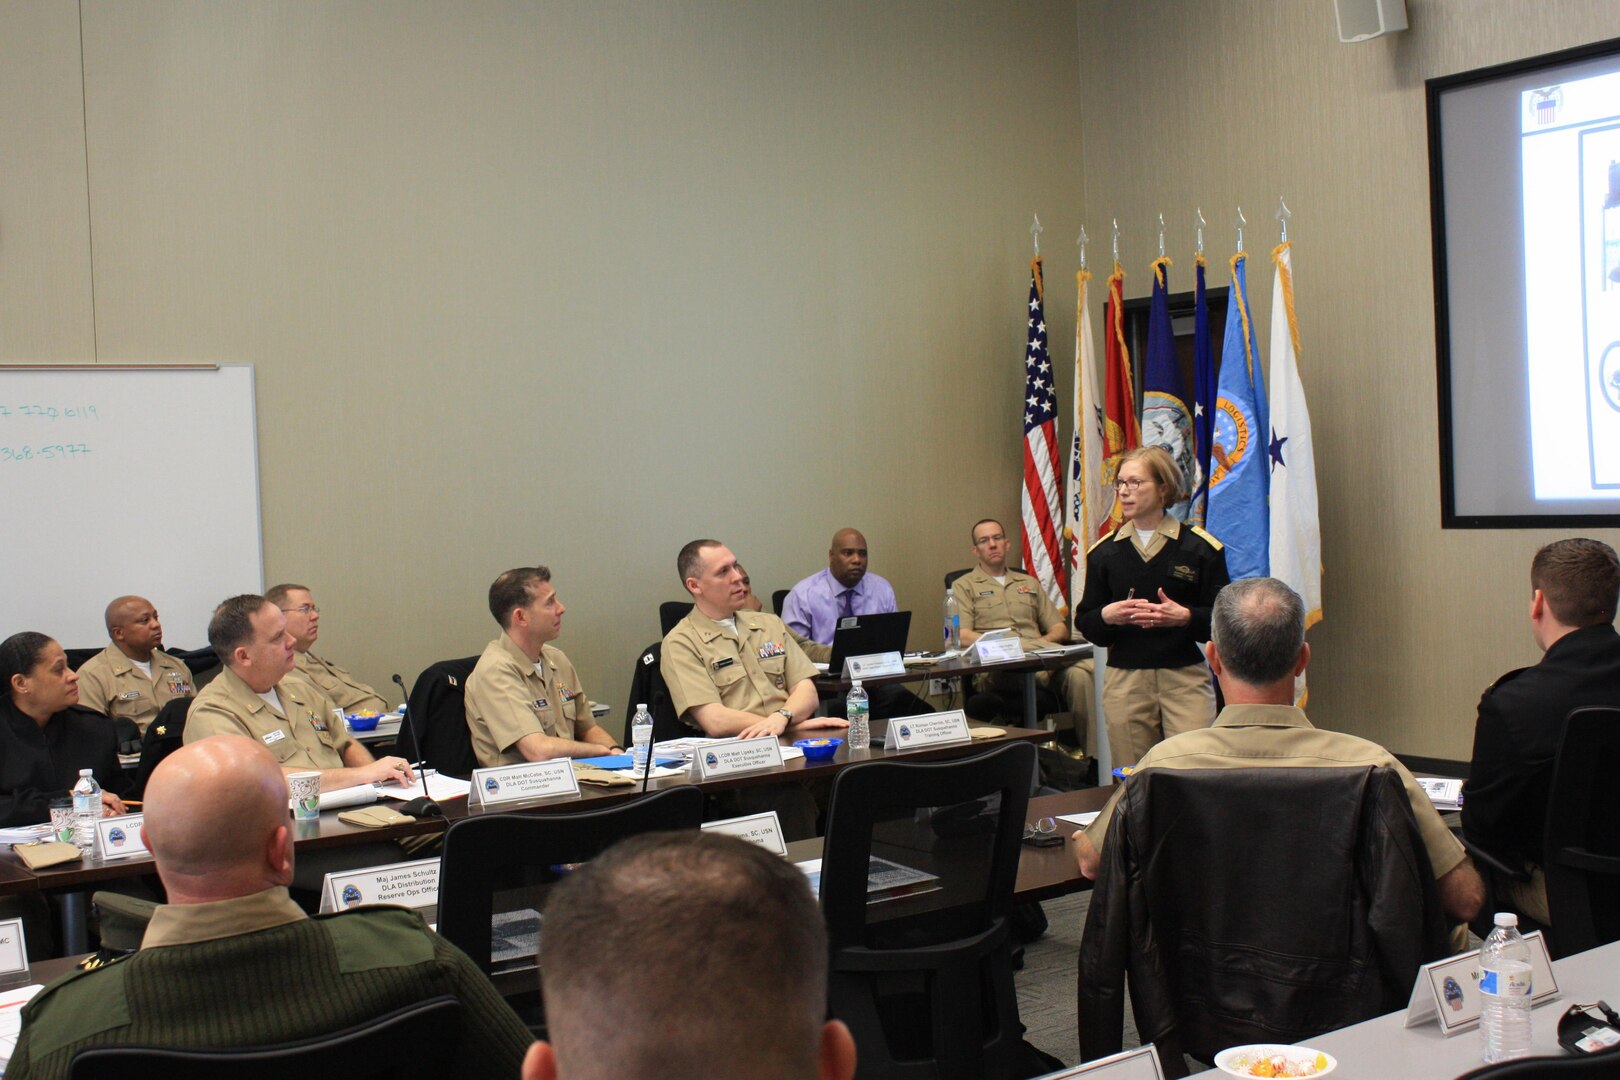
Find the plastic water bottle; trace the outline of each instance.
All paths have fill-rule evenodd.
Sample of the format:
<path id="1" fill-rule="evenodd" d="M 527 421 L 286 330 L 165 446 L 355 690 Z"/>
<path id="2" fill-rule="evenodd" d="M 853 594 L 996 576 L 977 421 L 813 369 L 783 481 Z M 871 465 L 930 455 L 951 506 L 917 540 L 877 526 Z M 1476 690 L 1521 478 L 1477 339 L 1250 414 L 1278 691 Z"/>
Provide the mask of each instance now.
<path id="1" fill-rule="evenodd" d="M 846 697 L 846 718 L 848 722 L 847 745 L 850 754 L 870 750 L 870 731 L 869 720 L 870 706 L 868 693 L 863 687 L 859 679 L 855 679 Z"/>
<path id="2" fill-rule="evenodd" d="M 1483 1003 L 1480 1027 L 1483 1043 L 1483 1061 L 1493 1063 L 1528 1056 L 1531 1046 L 1532 973 L 1529 947 L 1518 932 L 1516 914 L 1498 912 L 1494 919 L 1495 927 L 1483 945 L 1480 956 L 1481 971 L 1480 988 Z"/>
<path id="3" fill-rule="evenodd" d="M 71 791 L 73 801 L 74 819 L 73 842 L 83 852 L 89 853 L 93 849 L 95 827 L 101 816 L 101 787 L 94 777 L 91 769 L 80 769 L 78 779 Z"/>
<path id="4" fill-rule="evenodd" d="M 943 634 L 944 642 L 943 647 L 945 651 L 959 651 L 961 647 L 960 624 L 960 616 L 957 602 L 953 590 L 947 590 L 944 605 Z"/>
<path id="5" fill-rule="evenodd" d="M 631 731 L 633 754 L 633 772 L 639 776 L 648 772 L 648 764 L 653 732 L 653 719 L 645 704 L 638 704 L 631 722 Z"/>

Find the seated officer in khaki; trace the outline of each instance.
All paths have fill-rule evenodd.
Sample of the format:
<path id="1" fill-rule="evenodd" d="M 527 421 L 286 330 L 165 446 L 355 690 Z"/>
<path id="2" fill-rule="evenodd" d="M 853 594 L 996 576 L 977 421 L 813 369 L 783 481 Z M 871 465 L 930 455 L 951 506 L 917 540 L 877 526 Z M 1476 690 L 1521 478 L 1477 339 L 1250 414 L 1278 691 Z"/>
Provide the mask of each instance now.
<path id="1" fill-rule="evenodd" d="M 162 651 L 162 626 L 155 608 L 147 599 L 135 596 L 121 596 L 106 606 L 105 622 L 112 644 L 78 668 L 80 705 L 113 718 L 133 720 L 142 732 L 165 704 L 174 699 L 192 697 L 195 693 L 191 671 L 182 661 Z"/>
<path id="2" fill-rule="evenodd" d="M 701 539 L 685 545 L 678 556 L 678 572 L 695 602 L 693 610 L 663 639 L 661 666 L 675 709 L 684 722 L 711 737 L 753 737 L 848 727 L 844 720 L 813 716 L 820 700 L 812 679 L 818 672 L 789 634 L 779 616 L 747 610 L 748 589 L 744 573 L 731 551 L 717 540 Z"/>
<path id="3" fill-rule="evenodd" d="M 320 610 L 306 586 L 288 583 L 275 586 L 266 593 L 266 598 L 276 605 L 286 617 L 287 632 L 294 638 L 296 673 L 320 690 L 346 713 L 389 711 L 389 704 L 374 688 L 358 680 L 345 669 L 312 653 L 311 649 L 319 634 Z"/>
<path id="4" fill-rule="evenodd" d="M 225 669 L 199 693 L 189 712 L 183 740 L 188 745 L 217 734 L 243 734 L 265 745 L 285 772 L 320 770 L 322 792 L 368 783 L 412 783 L 414 779 L 407 762 L 397 756 L 375 759 L 364 746 L 350 737 L 330 698 L 292 673 L 294 665 L 293 641 L 280 610 L 265 597 L 249 594 L 229 598 L 217 608 L 209 624 L 209 640 Z"/>
<path id="5" fill-rule="evenodd" d="M 952 590 L 958 605 L 962 642 L 964 649 L 989 630 L 1013 627 L 1027 651 L 1070 641 L 1070 630 L 1062 614 L 1051 602 L 1035 577 L 1006 567 L 1010 545 L 1002 525 L 992 518 L 976 522 L 971 533 L 976 566 L 953 583 Z M 1087 733 L 1093 693 L 1093 661 L 1086 659 L 1058 670 L 1061 681 L 1060 698 L 1073 714 L 1077 733 Z M 1022 676 L 1013 672 L 977 676 L 980 687 L 1007 693 L 1021 693 Z M 1046 670 L 1037 675 L 1037 684 L 1048 686 L 1054 673 Z"/>
<path id="6" fill-rule="evenodd" d="M 549 567 L 539 566 L 507 570 L 491 584 L 488 607 L 503 630 L 484 650 L 465 687 L 465 713 L 479 766 L 488 767 L 564 757 L 593 757 L 623 749 L 592 717 L 589 700 L 574 667 L 564 653 L 549 643 L 558 638 L 566 608 L 556 596 Z"/>
<path id="7" fill-rule="evenodd" d="M 815 642 L 799 634 L 791 627 L 787 627 L 787 633 L 800 647 L 808 659 L 815 663 L 829 663 L 832 651 L 831 645 Z M 763 603 L 752 589 L 751 579 L 746 570 L 739 565 L 739 570 L 743 575 L 743 583 L 747 591 L 743 607 L 748 611 L 763 612 Z"/>

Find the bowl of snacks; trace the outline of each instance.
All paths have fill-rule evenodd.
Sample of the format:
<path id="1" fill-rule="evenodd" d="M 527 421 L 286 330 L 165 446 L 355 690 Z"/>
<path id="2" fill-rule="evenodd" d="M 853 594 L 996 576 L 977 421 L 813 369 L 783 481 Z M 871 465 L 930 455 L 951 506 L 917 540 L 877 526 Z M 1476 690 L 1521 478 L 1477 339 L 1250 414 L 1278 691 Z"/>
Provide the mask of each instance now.
<path id="1" fill-rule="evenodd" d="M 843 743 L 843 739 L 827 737 L 796 740 L 793 745 L 802 750 L 807 761 L 823 761 L 832 759 Z"/>
<path id="2" fill-rule="evenodd" d="M 374 711 L 364 711 L 345 715 L 345 720 L 351 731 L 358 732 L 370 732 L 376 729 L 381 718 L 380 714 Z"/>
<path id="3" fill-rule="evenodd" d="M 1294 1078 L 1306 1077 L 1313 1078 L 1326 1076 L 1335 1070 L 1337 1063 L 1333 1057 L 1321 1051 L 1302 1046 L 1275 1044 L 1252 1044 L 1227 1049 L 1215 1054 L 1215 1065 L 1225 1074 L 1238 1077 Z"/>

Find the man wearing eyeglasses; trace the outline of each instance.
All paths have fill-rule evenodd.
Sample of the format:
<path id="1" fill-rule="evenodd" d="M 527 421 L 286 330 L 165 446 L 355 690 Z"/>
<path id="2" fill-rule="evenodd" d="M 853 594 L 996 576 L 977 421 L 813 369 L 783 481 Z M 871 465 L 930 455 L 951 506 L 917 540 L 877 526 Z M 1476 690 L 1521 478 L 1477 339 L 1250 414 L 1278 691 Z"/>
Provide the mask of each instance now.
<path id="1" fill-rule="evenodd" d="M 1027 650 L 1070 641 L 1069 625 L 1033 576 L 1006 567 L 1010 545 L 1003 525 L 994 519 L 982 519 L 974 525 L 971 534 L 976 567 L 955 580 L 952 589 L 959 610 L 962 646 L 967 647 L 989 630 L 1013 628 Z M 1093 662 L 1089 658 L 1059 670 L 1061 682 L 1057 692 L 1074 717 L 1076 733 L 1084 734 L 1089 728 L 1093 681 Z M 1016 695 L 1022 686 L 1021 674 L 998 673 L 976 677 L 978 688 Z M 1038 685 L 1049 686 L 1054 672 L 1042 671 L 1036 676 Z"/>
<path id="2" fill-rule="evenodd" d="M 293 637 L 297 673 L 320 690 L 347 714 L 359 712 L 387 712 L 390 706 L 375 689 L 357 679 L 345 669 L 310 652 L 319 634 L 320 609 L 314 602 L 309 589 L 301 585 L 288 583 L 274 586 L 265 596 L 285 614 L 287 632 Z"/>

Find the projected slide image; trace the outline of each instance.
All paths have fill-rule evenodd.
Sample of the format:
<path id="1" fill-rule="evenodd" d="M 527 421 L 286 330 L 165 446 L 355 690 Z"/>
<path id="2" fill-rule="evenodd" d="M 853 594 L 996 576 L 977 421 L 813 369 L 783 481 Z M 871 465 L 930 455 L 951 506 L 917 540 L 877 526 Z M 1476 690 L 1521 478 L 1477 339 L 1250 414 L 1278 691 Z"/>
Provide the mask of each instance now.
<path id="1" fill-rule="evenodd" d="M 1537 500 L 1585 499 L 1612 500 L 1620 489 L 1620 247 L 1620 74 L 1611 73 L 1524 92 L 1521 108 L 1527 355 L 1526 386 L 1529 398 L 1534 496 Z"/>

